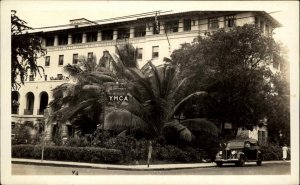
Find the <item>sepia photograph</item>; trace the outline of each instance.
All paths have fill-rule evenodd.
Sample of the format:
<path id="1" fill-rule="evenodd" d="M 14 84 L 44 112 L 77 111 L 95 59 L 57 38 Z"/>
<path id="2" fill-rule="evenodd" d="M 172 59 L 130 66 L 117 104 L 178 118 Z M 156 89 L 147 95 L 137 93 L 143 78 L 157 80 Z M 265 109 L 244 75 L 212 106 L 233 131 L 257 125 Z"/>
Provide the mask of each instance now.
<path id="1" fill-rule="evenodd" d="M 1 184 L 299 184 L 299 2 L 295 1 L 173 1 L 7 1 L 1 1 Z"/>

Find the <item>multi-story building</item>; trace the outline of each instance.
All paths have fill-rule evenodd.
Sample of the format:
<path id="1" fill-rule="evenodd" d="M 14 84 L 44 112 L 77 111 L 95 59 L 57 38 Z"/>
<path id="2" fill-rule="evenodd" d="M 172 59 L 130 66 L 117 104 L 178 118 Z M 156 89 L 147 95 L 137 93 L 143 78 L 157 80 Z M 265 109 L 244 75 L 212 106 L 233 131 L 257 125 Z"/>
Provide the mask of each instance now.
<path id="1" fill-rule="evenodd" d="M 84 18 L 71 20 L 67 27 L 59 27 L 37 32 L 41 37 L 43 46 L 47 51 L 47 56 L 38 59 L 38 64 L 44 68 L 44 76 L 37 76 L 29 75 L 24 85 L 17 91 L 12 91 L 12 98 L 14 106 L 12 106 L 12 122 L 21 124 L 25 122 L 30 122 L 35 123 L 40 122 L 43 117 L 44 111 L 48 104 L 52 99 L 52 89 L 61 84 L 67 82 L 71 82 L 63 71 L 63 67 L 68 64 L 77 64 L 79 56 L 84 56 L 88 58 L 95 57 L 98 61 L 106 50 L 111 53 L 115 53 L 115 45 L 127 42 L 131 43 L 137 50 L 137 61 L 140 68 L 150 59 L 156 65 L 161 65 L 164 57 L 169 57 L 172 51 L 179 48 L 181 43 L 190 43 L 197 37 L 221 28 L 229 29 L 235 26 L 241 26 L 245 24 L 255 24 L 260 27 L 262 32 L 266 34 L 271 34 L 274 29 L 280 26 L 280 23 L 267 13 L 262 11 L 189 11 L 191 12 L 172 13 L 161 15 L 154 14 L 149 16 L 127 19 L 109 19 L 105 22 L 101 21 L 97 22 L 90 21 Z"/>

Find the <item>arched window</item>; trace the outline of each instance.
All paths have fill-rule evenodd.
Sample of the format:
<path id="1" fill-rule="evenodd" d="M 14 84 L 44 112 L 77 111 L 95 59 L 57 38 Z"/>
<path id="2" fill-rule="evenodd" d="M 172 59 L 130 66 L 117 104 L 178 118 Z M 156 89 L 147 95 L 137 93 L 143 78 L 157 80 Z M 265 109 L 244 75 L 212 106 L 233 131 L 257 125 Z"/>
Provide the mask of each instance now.
<path id="1" fill-rule="evenodd" d="M 28 92 L 26 95 L 26 109 L 24 111 L 24 115 L 31 115 L 33 114 L 34 104 L 34 94 L 32 92 Z"/>
<path id="2" fill-rule="evenodd" d="M 18 92 L 16 91 L 12 91 L 12 96 L 11 94 L 12 100 L 11 104 L 12 108 L 12 114 L 19 114 L 19 98 L 20 96 Z"/>
<path id="3" fill-rule="evenodd" d="M 42 115 L 44 114 L 44 110 L 47 108 L 49 97 L 47 92 L 44 91 L 40 93 L 40 106 L 38 111 L 38 115 Z"/>

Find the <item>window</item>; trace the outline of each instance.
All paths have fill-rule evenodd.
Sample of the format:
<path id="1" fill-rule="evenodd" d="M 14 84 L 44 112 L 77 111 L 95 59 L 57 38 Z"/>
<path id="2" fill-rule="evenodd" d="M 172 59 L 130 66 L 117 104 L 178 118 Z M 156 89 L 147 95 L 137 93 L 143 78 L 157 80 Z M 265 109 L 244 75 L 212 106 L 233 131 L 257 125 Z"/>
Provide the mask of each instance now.
<path id="1" fill-rule="evenodd" d="M 178 20 L 174 20 L 176 21 L 169 21 L 165 23 L 165 32 L 167 33 L 171 33 L 178 32 L 178 27 L 179 23 Z"/>
<path id="2" fill-rule="evenodd" d="M 158 58 L 159 56 L 159 46 L 153 46 L 152 49 L 152 58 Z"/>
<path id="3" fill-rule="evenodd" d="M 87 34 L 87 42 L 96 42 L 97 40 L 97 38 L 98 32 L 90 32 L 88 33 Z"/>
<path id="4" fill-rule="evenodd" d="M 63 75 L 61 74 L 57 74 L 57 80 L 63 80 Z"/>
<path id="5" fill-rule="evenodd" d="M 134 37 L 142 37 L 146 35 L 146 26 L 137 26 L 139 27 L 135 27 L 134 30 Z"/>
<path id="6" fill-rule="evenodd" d="M 160 32 L 160 22 L 154 22 L 153 25 L 153 34 L 159 34 Z"/>
<path id="7" fill-rule="evenodd" d="M 76 33 L 78 34 L 73 34 L 72 37 L 72 42 L 73 44 L 82 43 L 82 34 L 80 33 Z"/>
<path id="8" fill-rule="evenodd" d="M 122 28 L 118 29 L 117 39 L 124 39 L 129 38 L 130 34 L 130 29 L 128 28 Z"/>
<path id="9" fill-rule="evenodd" d="M 47 37 L 46 40 L 46 46 L 54 46 L 54 37 Z"/>
<path id="10" fill-rule="evenodd" d="M 93 52 L 89 52 L 87 58 L 88 60 L 92 60 L 93 56 Z"/>
<path id="11" fill-rule="evenodd" d="M 73 54 L 73 64 L 77 64 L 78 62 L 78 54 Z"/>
<path id="12" fill-rule="evenodd" d="M 45 80 L 46 82 L 47 80 L 47 75 L 44 76 Z"/>
<path id="13" fill-rule="evenodd" d="M 191 29 L 191 19 L 184 19 L 183 22 L 183 30 L 186 31 L 190 31 Z"/>
<path id="14" fill-rule="evenodd" d="M 58 65 L 63 65 L 64 59 L 64 55 L 59 55 L 59 61 Z"/>
<path id="15" fill-rule="evenodd" d="M 143 52 L 143 48 L 138 48 L 137 51 L 137 59 L 142 59 Z"/>
<path id="16" fill-rule="evenodd" d="M 234 15 L 229 15 L 231 16 L 225 16 L 225 27 L 229 28 L 230 27 L 234 27 L 236 23 L 236 19 Z"/>
<path id="17" fill-rule="evenodd" d="M 46 56 L 45 62 L 45 66 L 50 66 L 50 56 Z"/>
<path id="18" fill-rule="evenodd" d="M 29 81 L 34 81 L 34 75 L 30 75 L 29 77 Z"/>
<path id="19" fill-rule="evenodd" d="M 68 35 L 62 35 L 58 37 L 58 45 L 67 45 L 68 41 Z"/>
<path id="20" fill-rule="evenodd" d="M 102 33 L 102 40 L 113 40 L 113 30 L 103 30 Z"/>
<path id="21" fill-rule="evenodd" d="M 208 21 L 208 29 L 218 29 L 219 27 L 219 22 L 218 18 L 209 18 Z"/>

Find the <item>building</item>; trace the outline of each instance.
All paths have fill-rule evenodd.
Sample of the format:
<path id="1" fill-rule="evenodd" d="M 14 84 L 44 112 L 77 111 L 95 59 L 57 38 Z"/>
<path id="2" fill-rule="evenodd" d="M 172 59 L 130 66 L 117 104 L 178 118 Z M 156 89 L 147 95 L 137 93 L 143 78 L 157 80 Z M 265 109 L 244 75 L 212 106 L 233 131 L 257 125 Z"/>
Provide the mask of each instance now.
<path id="1" fill-rule="evenodd" d="M 108 19 L 101 21 L 94 22 L 83 18 L 79 19 L 70 20 L 70 24 L 64 27 L 56 27 L 33 33 L 41 36 L 43 46 L 47 51 L 47 56 L 38 59 L 38 64 L 44 68 L 44 75 L 35 77 L 31 75 L 28 76 L 24 86 L 17 91 L 12 91 L 12 123 L 24 124 L 25 122 L 35 124 L 39 122 L 43 119 L 44 110 L 52 99 L 52 89 L 61 84 L 66 82 L 73 83 L 63 71 L 63 66 L 70 64 L 77 64 L 79 56 L 86 56 L 88 59 L 94 57 L 99 60 L 105 50 L 115 54 L 115 45 L 130 42 L 137 50 L 137 58 L 139 66 L 142 67 L 147 61 L 152 60 L 153 64 L 157 65 L 161 65 L 164 57 L 169 57 L 172 51 L 180 47 L 181 43 L 190 43 L 197 37 L 221 28 L 229 29 L 235 26 L 241 26 L 245 24 L 255 24 L 261 28 L 262 33 L 270 35 L 275 28 L 282 25 L 267 13 L 262 11 L 189 11 L 191 12 L 170 13 L 160 15 L 158 11 L 150 15 L 137 17 L 131 16 L 127 16 L 122 19 Z M 273 67 L 279 68 L 279 64 Z"/>

